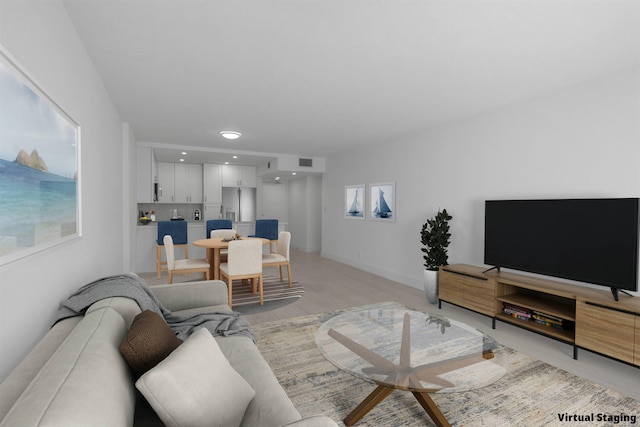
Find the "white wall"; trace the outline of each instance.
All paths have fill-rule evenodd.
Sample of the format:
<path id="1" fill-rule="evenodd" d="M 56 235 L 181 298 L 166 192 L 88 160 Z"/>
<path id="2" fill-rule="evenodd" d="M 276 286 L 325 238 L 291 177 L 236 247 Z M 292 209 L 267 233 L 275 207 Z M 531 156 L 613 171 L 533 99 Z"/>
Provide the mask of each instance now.
<path id="1" fill-rule="evenodd" d="M 122 211 L 124 228 L 122 257 L 123 265 L 123 271 L 135 271 L 138 254 L 136 250 L 136 233 L 138 213 L 137 206 L 137 158 L 136 139 L 132 127 L 127 123 L 122 123 L 122 130 L 123 178 L 123 207 Z"/>
<path id="2" fill-rule="evenodd" d="M 0 380 L 4 379 L 8 373 L 45 333 L 54 320 L 59 302 L 80 286 L 102 276 L 121 272 L 123 268 L 123 207 L 126 203 L 123 194 L 128 173 L 123 173 L 122 122 L 67 16 L 65 9 L 58 1 L 1 1 L 0 6 L 0 43 L 23 67 L 26 71 L 81 127 L 82 237 L 67 243 L 0 267 L 0 340 L 3 344 L 0 354 Z"/>
<path id="3" fill-rule="evenodd" d="M 640 82 L 638 69 L 633 69 L 506 108 L 440 126 L 408 141 L 390 141 L 387 145 L 328 158 L 323 190 L 323 256 L 351 264 L 363 269 L 418 288 L 422 287 L 422 255 L 420 251 L 419 232 L 424 221 L 443 207 L 453 216 L 449 263 L 459 262 L 483 265 L 484 200 L 496 198 L 583 197 L 640 197 Z M 344 185 L 396 181 L 396 223 L 343 220 Z"/>
<path id="4" fill-rule="evenodd" d="M 260 199 L 258 217 L 261 219 L 277 219 L 281 222 L 288 222 L 288 194 L 288 185 L 286 181 L 280 184 L 270 183 L 260 183 L 258 190 L 259 201 Z"/>
<path id="5" fill-rule="evenodd" d="M 310 176 L 288 181 L 288 229 L 291 233 L 291 247 L 306 252 L 318 252 L 321 248 L 321 231 L 322 223 L 320 215 L 322 195 L 322 177 L 318 176 Z"/>

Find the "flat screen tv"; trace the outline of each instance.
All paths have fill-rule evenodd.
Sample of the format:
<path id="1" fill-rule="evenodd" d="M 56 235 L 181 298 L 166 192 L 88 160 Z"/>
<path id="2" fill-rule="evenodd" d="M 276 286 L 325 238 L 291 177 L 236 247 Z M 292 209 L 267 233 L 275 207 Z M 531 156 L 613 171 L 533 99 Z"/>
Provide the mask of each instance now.
<path id="1" fill-rule="evenodd" d="M 484 263 L 495 268 L 502 267 L 609 287 L 614 297 L 618 301 L 618 291 L 638 291 L 638 262 L 639 198 L 612 198 L 608 199 L 499 200 L 489 200 L 485 202 L 485 232 Z"/>

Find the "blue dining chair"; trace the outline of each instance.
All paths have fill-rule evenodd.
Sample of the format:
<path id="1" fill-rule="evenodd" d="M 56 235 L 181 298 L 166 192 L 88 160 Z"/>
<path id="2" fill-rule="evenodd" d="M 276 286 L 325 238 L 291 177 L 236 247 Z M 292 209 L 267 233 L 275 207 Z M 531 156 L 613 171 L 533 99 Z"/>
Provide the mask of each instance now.
<path id="1" fill-rule="evenodd" d="M 162 261 L 162 254 L 164 246 L 164 235 L 171 235 L 175 247 L 182 247 L 184 250 L 184 258 L 188 260 L 188 225 L 186 221 L 159 221 L 157 224 L 156 259 L 156 266 L 157 278 L 161 278 L 161 271 L 168 271 L 166 261 Z"/>
<path id="2" fill-rule="evenodd" d="M 274 253 L 272 246 L 272 244 L 278 240 L 279 232 L 279 219 L 258 219 L 255 223 L 255 234 L 248 237 L 257 237 L 266 239 L 270 240 L 270 252 Z"/>
<path id="3" fill-rule="evenodd" d="M 206 238 L 210 238 L 211 232 L 212 230 L 223 229 L 232 229 L 232 221 L 227 219 L 216 219 L 212 220 L 206 220 Z"/>

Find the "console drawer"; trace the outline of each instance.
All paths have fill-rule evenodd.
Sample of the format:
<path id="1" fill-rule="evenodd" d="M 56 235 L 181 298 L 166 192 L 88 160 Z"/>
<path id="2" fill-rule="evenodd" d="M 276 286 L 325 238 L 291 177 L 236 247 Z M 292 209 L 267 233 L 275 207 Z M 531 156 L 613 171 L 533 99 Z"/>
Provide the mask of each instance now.
<path id="1" fill-rule="evenodd" d="M 464 283 L 464 276 L 441 270 L 439 273 L 438 281 L 439 287 L 439 299 L 458 305 L 463 305 L 464 299 L 463 295 Z"/>
<path id="2" fill-rule="evenodd" d="M 490 316 L 494 316 L 494 312 L 496 293 L 496 287 L 493 283 L 486 280 L 464 277 L 463 281 L 464 285 L 463 295 L 464 301 L 464 305 L 468 308 L 477 312 Z"/>
<path id="3" fill-rule="evenodd" d="M 634 357 L 635 323 L 638 316 L 630 313 L 595 304 L 582 300 L 578 300 L 576 306 L 576 320 L 575 341 L 578 346 L 604 354 L 629 363 L 634 363 Z"/>

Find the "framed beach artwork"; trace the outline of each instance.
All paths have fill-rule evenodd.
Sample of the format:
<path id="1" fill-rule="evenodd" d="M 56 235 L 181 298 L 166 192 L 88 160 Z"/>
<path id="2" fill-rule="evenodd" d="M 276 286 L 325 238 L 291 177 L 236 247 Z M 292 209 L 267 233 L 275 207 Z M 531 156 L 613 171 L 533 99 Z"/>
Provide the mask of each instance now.
<path id="1" fill-rule="evenodd" d="M 395 222 L 396 213 L 395 210 L 395 183 L 380 183 L 376 184 L 370 184 L 369 218 L 373 221 Z"/>
<path id="2" fill-rule="evenodd" d="M 346 219 L 350 219 L 365 220 L 365 185 L 351 185 L 349 186 L 345 186 L 345 206 L 344 210 Z"/>
<path id="3" fill-rule="evenodd" d="M 0 266 L 81 236 L 79 167 L 80 161 L 80 127 L 57 103 L 44 92 L 4 48 L 0 47 Z"/>

